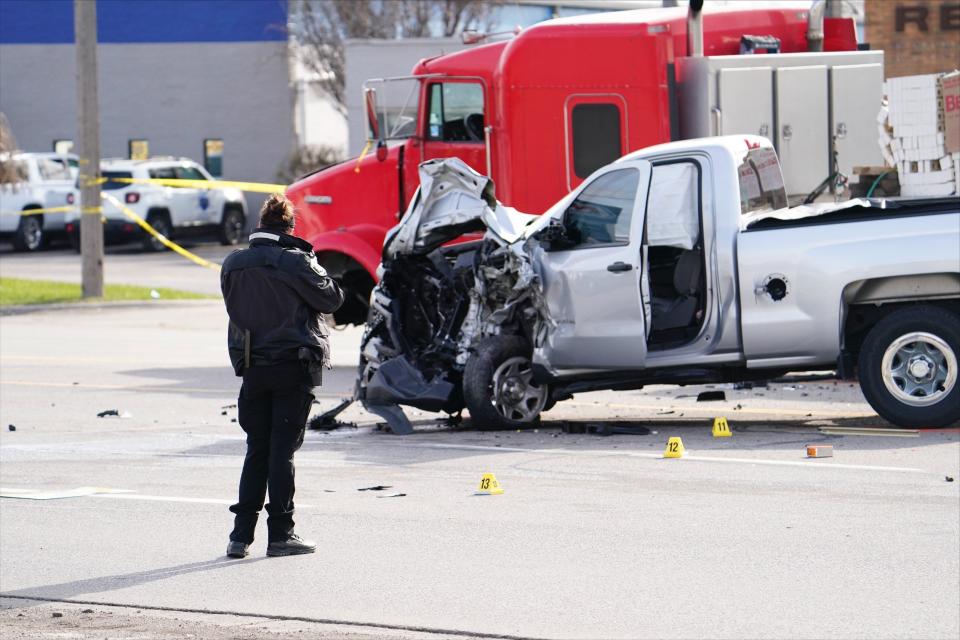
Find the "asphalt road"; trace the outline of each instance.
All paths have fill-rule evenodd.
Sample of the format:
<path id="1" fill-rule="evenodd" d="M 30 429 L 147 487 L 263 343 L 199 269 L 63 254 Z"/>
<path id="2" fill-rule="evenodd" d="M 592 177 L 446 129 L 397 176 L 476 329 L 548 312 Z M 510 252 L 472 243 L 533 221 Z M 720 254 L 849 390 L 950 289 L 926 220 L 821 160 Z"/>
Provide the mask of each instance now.
<path id="1" fill-rule="evenodd" d="M 0 516 L 0 633 L 13 637 L 70 632 L 75 637 L 104 637 L 106 625 L 83 616 L 124 616 L 134 638 L 171 638 L 170 617 L 204 637 L 254 637 L 231 632 L 240 625 L 274 624 L 259 637 L 410 637 L 498 636 L 547 638 L 957 638 L 960 633 L 960 484 L 960 437 L 956 429 L 883 436 L 826 435 L 821 428 L 883 426 L 853 387 L 844 383 L 796 381 L 748 391 L 722 386 L 726 401 L 696 402 L 697 387 L 585 394 L 555 407 L 538 430 L 498 433 L 445 425 L 432 415 L 412 412 L 418 433 L 402 438 L 377 431 L 377 419 L 352 406 L 342 417 L 357 427 L 308 434 L 297 459 L 297 530 L 320 543 L 316 555 L 266 559 L 264 525 L 247 560 L 223 558 L 244 444 L 232 407 L 239 384 L 225 362 L 225 315 L 219 301 L 161 302 L 129 307 L 87 307 L 0 317 L 0 495 Z M 359 331 L 334 333 L 334 369 L 315 410 L 331 407 L 351 386 Z M 157 265 L 132 256 L 122 271 L 131 278 L 154 272 L 164 287 L 180 276 L 172 255 Z M 648 435 L 599 436 L 564 432 L 561 426 L 586 426 L 601 420 L 652 430 Z M 494 472 L 506 490 L 499 496 L 473 496 L 481 474 Z M 688 455 L 676 461 L 661 458 L 668 436 L 681 436 Z M 806 443 L 833 443 L 834 458 L 806 460 Z M 708 426 L 715 415 L 728 417 L 733 437 L 713 439 Z M 6 272 L 20 257 L 2 257 L 0 272 Z M 107 408 L 129 416 L 97 418 Z M 387 484 L 384 491 L 357 490 Z"/>

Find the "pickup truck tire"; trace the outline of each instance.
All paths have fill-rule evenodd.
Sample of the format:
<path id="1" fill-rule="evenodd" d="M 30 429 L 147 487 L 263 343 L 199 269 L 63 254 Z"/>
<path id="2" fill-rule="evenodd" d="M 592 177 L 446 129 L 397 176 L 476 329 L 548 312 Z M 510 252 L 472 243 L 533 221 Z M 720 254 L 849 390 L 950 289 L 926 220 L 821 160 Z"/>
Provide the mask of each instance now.
<path id="1" fill-rule="evenodd" d="M 44 241 L 43 223 L 43 219 L 42 215 L 36 214 L 30 215 L 21 215 L 18 226 L 12 239 L 14 250 L 22 252 L 30 252 L 39 250 L 42 246 Z M 23 210 L 27 211 L 33 208 L 40 208 L 38 207 L 28 207 Z"/>
<path id="2" fill-rule="evenodd" d="M 226 246 L 238 244 L 242 238 L 246 222 L 245 217 L 242 211 L 235 207 L 229 207 L 224 210 L 219 230 L 219 240 L 221 244 Z"/>
<path id="3" fill-rule="evenodd" d="M 916 306 L 895 311 L 878 322 L 869 332 L 862 346 L 859 358 L 859 379 L 864 396 L 881 417 L 898 426 L 908 428 L 948 426 L 960 420 L 960 317 L 942 308 L 933 306 Z"/>
<path id="4" fill-rule="evenodd" d="M 482 341 L 466 363 L 463 378 L 463 396 L 474 425 L 481 429 L 513 429 L 532 426 L 538 423 L 549 396 L 547 385 L 534 382 L 532 372 L 531 347 L 525 338 L 515 336 L 496 336 Z"/>
<path id="5" fill-rule="evenodd" d="M 171 239 L 172 227 L 168 213 L 162 211 L 149 214 L 146 220 L 157 232 L 169 239 Z M 164 251 L 168 248 L 152 235 L 144 230 L 143 250 L 153 252 L 160 252 Z"/>

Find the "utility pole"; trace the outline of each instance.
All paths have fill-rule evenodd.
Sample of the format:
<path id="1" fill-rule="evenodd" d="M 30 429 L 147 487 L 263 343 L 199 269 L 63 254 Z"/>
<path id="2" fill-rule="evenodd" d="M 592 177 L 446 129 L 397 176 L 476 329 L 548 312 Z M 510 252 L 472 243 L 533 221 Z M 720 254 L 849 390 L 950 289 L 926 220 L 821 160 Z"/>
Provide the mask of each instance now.
<path id="1" fill-rule="evenodd" d="M 100 210 L 101 200 L 99 179 L 100 175 L 100 128 L 98 92 L 97 39 L 96 0 L 74 0 L 74 13 L 76 65 L 78 151 L 81 195 L 80 200 L 80 230 L 82 261 L 82 298 L 103 298 L 104 286 L 103 262 L 104 258 L 104 241 Z"/>

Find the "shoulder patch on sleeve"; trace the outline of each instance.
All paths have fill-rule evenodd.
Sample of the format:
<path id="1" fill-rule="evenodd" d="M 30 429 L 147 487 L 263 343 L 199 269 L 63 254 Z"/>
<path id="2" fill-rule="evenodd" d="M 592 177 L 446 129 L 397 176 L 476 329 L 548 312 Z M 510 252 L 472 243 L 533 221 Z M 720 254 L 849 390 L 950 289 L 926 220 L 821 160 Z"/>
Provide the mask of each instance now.
<path id="1" fill-rule="evenodd" d="M 319 264 L 315 255 L 310 257 L 308 263 L 311 269 L 320 276 L 327 276 L 327 273 L 323 267 Z"/>

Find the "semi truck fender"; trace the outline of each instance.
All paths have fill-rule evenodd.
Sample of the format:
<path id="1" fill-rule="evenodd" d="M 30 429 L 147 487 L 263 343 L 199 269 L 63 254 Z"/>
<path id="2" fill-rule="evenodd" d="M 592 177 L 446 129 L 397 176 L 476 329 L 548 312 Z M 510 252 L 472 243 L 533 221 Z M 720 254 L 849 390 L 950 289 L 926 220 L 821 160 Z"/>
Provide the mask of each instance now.
<path id="1" fill-rule="evenodd" d="M 377 268 L 380 262 L 380 252 L 358 235 L 347 229 L 321 233 L 309 239 L 317 254 L 328 252 L 342 254 L 356 261 L 370 276 L 374 282 L 378 282 L 377 273 Z"/>

